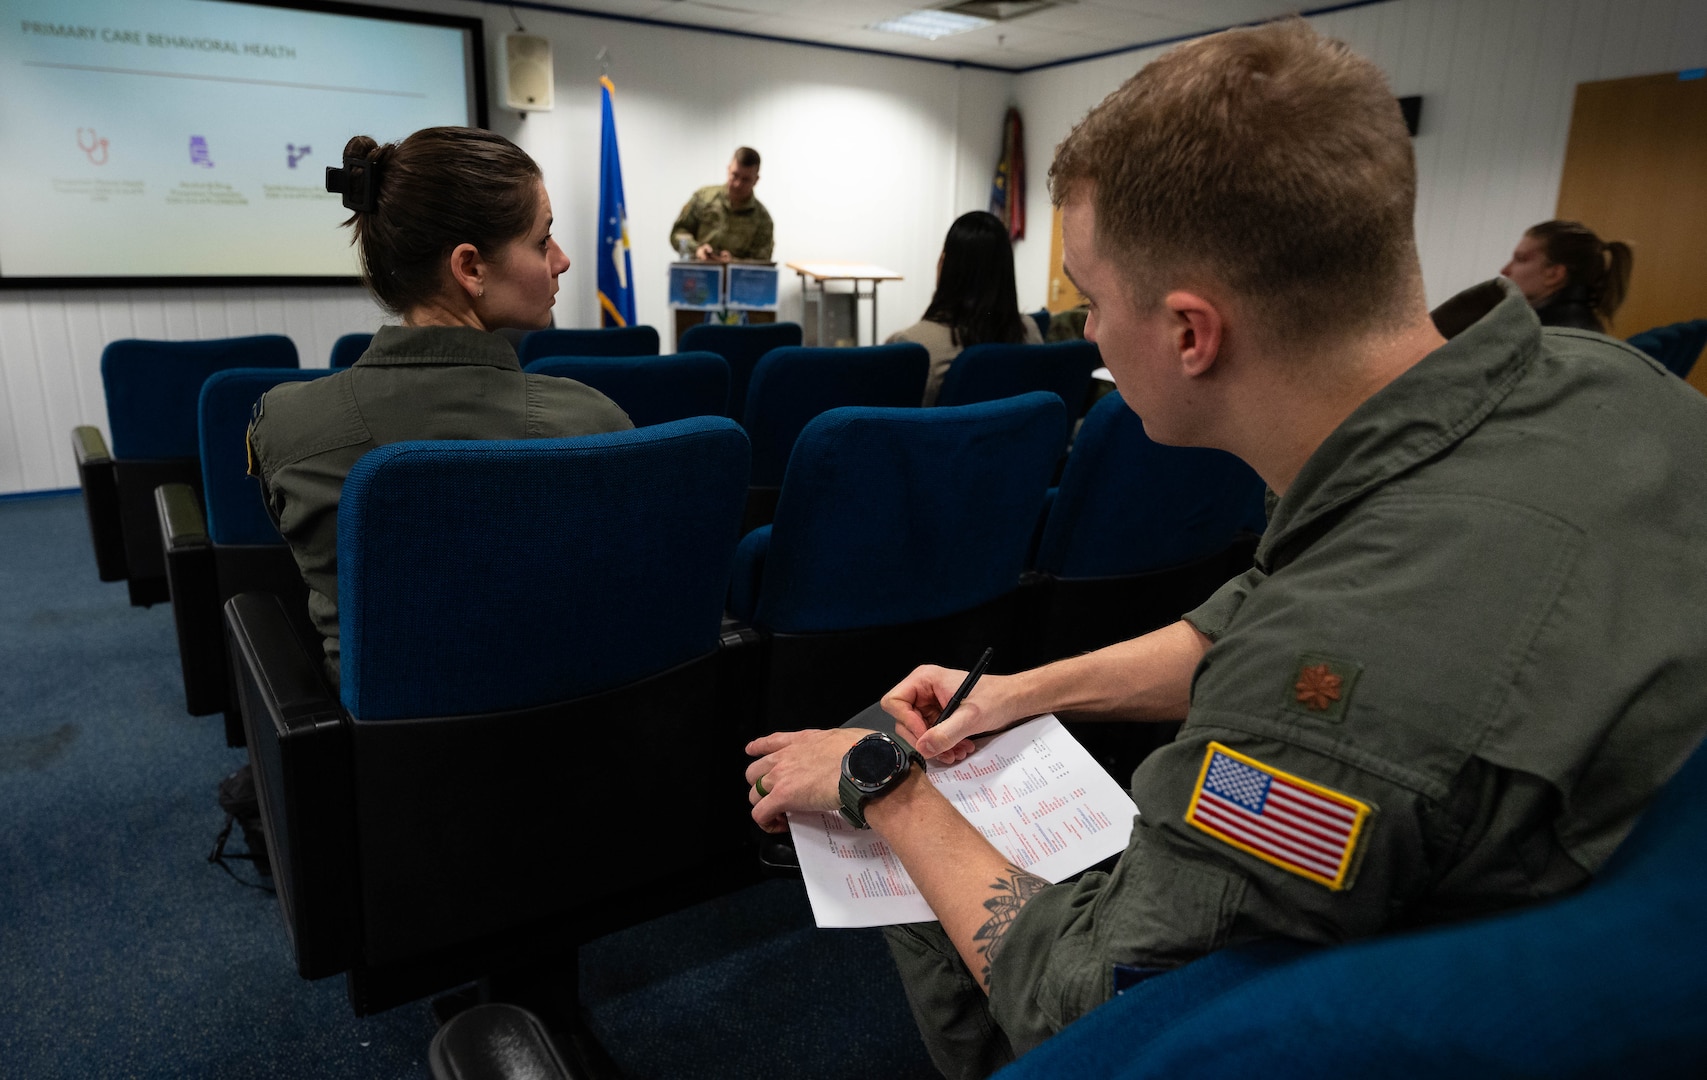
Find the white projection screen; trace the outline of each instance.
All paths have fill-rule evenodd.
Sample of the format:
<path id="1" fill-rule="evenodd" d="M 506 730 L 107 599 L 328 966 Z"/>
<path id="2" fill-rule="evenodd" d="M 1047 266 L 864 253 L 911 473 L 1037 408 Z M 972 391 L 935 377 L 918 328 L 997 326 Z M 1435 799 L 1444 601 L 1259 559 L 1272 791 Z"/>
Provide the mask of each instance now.
<path id="1" fill-rule="evenodd" d="M 479 20 L 333 3 L 259 3 L 218 0 L 0 0 L 0 287 L 350 282 L 359 275 L 339 196 L 324 191 L 324 169 L 340 164 L 343 145 L 355 133 L 390 141 L 433 125 L 485 126 L 483 39 Z"/>

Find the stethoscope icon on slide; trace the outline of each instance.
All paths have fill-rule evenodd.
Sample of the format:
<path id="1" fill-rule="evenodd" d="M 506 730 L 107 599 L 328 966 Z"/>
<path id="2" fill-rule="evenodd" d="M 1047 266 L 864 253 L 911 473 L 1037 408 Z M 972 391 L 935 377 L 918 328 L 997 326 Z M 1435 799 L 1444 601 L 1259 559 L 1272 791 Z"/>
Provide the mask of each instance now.
<path id="1" fill-rule="evenodd" d="M 95 165 L 105 165 L 108 160 L 108 140 L 104 137 L 99 137 L 95 129 L 78 128 L 77 133 L 78 146 L 83 150 L 91 163 Z"/>

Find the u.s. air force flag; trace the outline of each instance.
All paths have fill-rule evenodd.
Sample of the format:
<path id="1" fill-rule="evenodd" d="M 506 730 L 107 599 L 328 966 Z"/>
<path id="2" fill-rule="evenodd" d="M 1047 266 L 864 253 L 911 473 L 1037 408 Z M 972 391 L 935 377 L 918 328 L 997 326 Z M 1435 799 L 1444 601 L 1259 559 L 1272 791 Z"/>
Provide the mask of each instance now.
<path id="1" fill-rule="evenodd" d="M 602 326 L 630 326 L 636 322 L 625 202 L 613 109 L 614 86 L 610 78 L 601 76 L 602 131 L 599 215 L 599 254 L 597 282 Z"/>

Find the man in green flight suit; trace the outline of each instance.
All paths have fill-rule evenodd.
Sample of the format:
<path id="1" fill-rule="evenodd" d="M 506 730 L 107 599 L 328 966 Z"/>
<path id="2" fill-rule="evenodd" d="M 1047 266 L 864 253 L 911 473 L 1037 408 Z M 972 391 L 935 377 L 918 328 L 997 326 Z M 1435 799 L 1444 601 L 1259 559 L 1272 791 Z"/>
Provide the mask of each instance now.
<path id="1" fill-rule="evenodd" d="M 759 179 L 760 155 L 750 147 L 738 147 L 729 163 L 725 184 L 702 187 L 693 193 L 671 228 L 672 245 L 701 261 L 770 260 L 774 246 L 772 218 L 753 193 Z"/>
<path id="2" fill-rule="evenodd" d="M 1599 869 L 1707 730 L 1707 436 L 1707 399 L 1632 349 L 1596 333 L 1541 328 L 1516 287 L 1491 281 L 1452 302 L 1455 319 L 1430 319 L 1414 237 L 1415 162 L 1398 106 L 1376 66 L 1293 20 L 1197 39 L 1153 62 L 1091 112 L 1057 149 L 1051 193 L 1062 210 L 1066 270 L 1091 303 L 1085 329 L 1152 439 L 1229 450 L 1253 466 L 1277 497 L 1253 567 L 1179 622 L 1134 640 L 1014 676 L 989 676 L 938 726 L 963 673 L 920 667 L 882 701 L 913 754 L 952 762 L 976 751 L 969 739 L 1041 713 L 1185 722 L 1176 740 L 1150 756 L 1131 778 L 1139 818 L 1115 867 L 1053 885 L 1008 862 L 900 752 L 879 778 L 860 728 L 775 733 L 750 743 L 749 798 L 758 824 L 778 832 L 790 811 L 838 810 L 880 833 L 940 920 L 885 931 L 931 1058 L 948 1077 L 983 1077 L 1108 999 L 1117 976 L 1177 966 L 1231 944 L 1282 937 L 1324 944 L 1531 903 L 1581 886 Z"/>

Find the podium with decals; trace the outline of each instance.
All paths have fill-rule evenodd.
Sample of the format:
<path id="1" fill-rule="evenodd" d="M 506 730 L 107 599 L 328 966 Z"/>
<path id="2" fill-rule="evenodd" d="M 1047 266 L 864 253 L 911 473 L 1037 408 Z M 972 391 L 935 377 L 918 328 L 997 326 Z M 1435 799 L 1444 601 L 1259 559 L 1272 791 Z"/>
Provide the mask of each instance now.
<path id="1" fill-rule="evenodd" d="M 731 324 L 767 323 L 776 322 L 779 303 L 779 272 L 775 263 L 737 260 L 729 263 L 678 261 L 668 266 L 668 303 L 674 314 L 672 348 L 687 328 L 707 322 Z"/>

